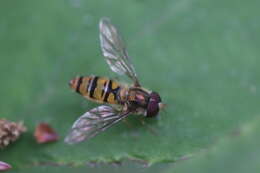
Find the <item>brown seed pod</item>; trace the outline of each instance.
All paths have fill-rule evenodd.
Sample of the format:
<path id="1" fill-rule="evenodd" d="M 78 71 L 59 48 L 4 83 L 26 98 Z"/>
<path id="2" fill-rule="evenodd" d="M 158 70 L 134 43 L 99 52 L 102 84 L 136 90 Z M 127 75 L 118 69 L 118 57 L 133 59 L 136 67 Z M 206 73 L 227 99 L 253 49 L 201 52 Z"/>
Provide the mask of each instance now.
<path id="1" fill-rule="evenodd" d="M 21 134 L 26 131 L 26 127 L 23 124 L 23 122 L 17 122 L 19 123 L 11 122 L 9 121 L 4 119 L 0 119 L 0 148 L 3 148 L 10 144 L 12 142 L 13 142 L 18 139 Z"/>
<path id="2" fill-rule="evenodd" d="M 34 135 L 35 138 L 37 142 L 41 144 L 42 143 L 47 143 L 57 141 L 59 137 L 58 136 L 57 134 L 52 128 L 49 124 L 45 123 L 42 123 L 38 124 L 35 130 Z"/>

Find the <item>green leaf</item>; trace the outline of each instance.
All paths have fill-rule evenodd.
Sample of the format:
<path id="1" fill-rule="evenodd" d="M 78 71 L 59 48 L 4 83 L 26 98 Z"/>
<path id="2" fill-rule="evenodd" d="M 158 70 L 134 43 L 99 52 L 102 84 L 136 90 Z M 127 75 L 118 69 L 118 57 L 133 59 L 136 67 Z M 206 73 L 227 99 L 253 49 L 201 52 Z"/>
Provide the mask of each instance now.
<path id="1" fill-rule="evenodd" d="M 65 1 L 37 1 L 28 0 L 22 2 L 17 0 L 12 2 L 2 1 L 0 5 L 0 55 L 1 59 L 0 68 L 0 77 L 1 81 L 0 90 L 1 101 L 0 108 L 0 116 L 15 121 L 23 120 L 29 131 L 18 141 L 0 152 L 0 160 L 10 163 L 14 167 L 27 167 L 49 163 L 80 166 L 90 161 L 102 161 L 107 162 L 120 161 L 124 159 L 141 160 L 148 164 L 180 160 L 191 156 L 195 157 L 199 151 L 212 147 L 224 136 L 231 133 L 259 115 L 259 91 L 260 79 L 259 58 L 260 50 L 258 46 L 260 42 L 258 15 L 259 15 L 259 1 L 238 1 L 234 0 L 226 1 L 181 0 L 160 2 L 155 0 L 149 1 L 112 1 L 81 1 L 77 0 Z M 145 119 L 145 126 L 140 121 L 143 117 L 133 116 L 128 118 L 128 123 L 122 122 L 98 136 L 87 142 L 71 146 L 65 144 L 63 140 L 74 121 L 85 112 L 97 105 L 70 91 L 68 81 L 78 75 L 88 75 L 93 74 L 115 78 L 116 76 L 107 66 L 100 52 L 98 36 L 98 20 L 104 16 L 110 17 L 119 30 L 127 44 L 131 56 L 142 85 L 152 90 L 159 92 L 167 107 L 158 119 Z M 43 145 L 36 144 L 33 138 L 33 132 L 36 124 L 43 121 L 47 122 L 55 128 L 60 135 L 61 140 L 53 144 Z M 151 128 L 155 131 L 157 135 L 151 134 Z"/>
<path id="2" fill-rule="evenodd" d="M 243 173 L 245 172 L 256 173 L 260 171 L 260 167 L 259 163 L 260 159 L 259 154 L 260 154 L 259 147 L 260 143 L 259 136 L 260 129 L 259 124 L 260 124 L 260 120 L 259 118 L 247 124 L 236 134 L 228 136 L 222 139 L 216 146 L 212 147 L 209 151 L 205 151 L 185 162 L 182 162 L 169 168 L 165 172 L 187 173 L 185 172 L 204 173 L 213 173 L 217 172 L 230 173 Z"/>
<path id="3" fill-rule="evenodd" d="M 110 173 L 122 173 L 120 172 L 129 173 L 135 172 L 150 173 L 155 173 L 166 170 L 169 166 L 168 164 L 164 164 L 160 163 L 161 164 L 155 164 L 149 167 L 145 167 L 141 164 L 137 162 L 130 161 L 126 161 L 122 163 L 115 163 L 111 164 L 111 163 L 106 164 L 102 163 L 96 164 L 95 163 L 89 164 L 83 166 L 79 166 L 75 167 L 66 165 L 67 166 L 61 166 L 48 164 L 39 166 L 29 167 L 21 169 L 17 169 L 17 168 L 10 170 L 10 173 L 14 172 L 15 173 L 21 173 L 25 172 L 32 173 L 38 172 L 36 173 L 44 173 L 48 172 L 55 173 L 72 173 L 70 172 L 81 173 L 88 172 L 95 173 L 99 173 L 103 172 Z"/>

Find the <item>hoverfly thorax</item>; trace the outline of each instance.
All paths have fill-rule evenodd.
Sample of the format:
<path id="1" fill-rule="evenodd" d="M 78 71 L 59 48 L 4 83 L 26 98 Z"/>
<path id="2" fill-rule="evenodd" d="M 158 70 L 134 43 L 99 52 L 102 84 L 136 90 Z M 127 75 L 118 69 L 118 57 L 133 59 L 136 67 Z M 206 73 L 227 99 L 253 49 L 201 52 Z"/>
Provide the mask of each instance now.
<path id="1" fill-rule="evenodd" d="M 127 98 L 127 101 L 134 107 L 140 107 L 145 108 L 147 107 L 148 99 L 149 101 L 149 96 L 148 92 L 139 87 L 131 87 L 129 90 Z"/>

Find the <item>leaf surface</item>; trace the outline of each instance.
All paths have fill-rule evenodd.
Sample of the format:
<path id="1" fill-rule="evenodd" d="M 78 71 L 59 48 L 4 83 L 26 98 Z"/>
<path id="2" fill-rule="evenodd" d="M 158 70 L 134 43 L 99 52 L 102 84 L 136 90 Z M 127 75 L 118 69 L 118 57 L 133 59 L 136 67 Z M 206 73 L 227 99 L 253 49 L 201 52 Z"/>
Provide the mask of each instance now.
<path id="1" fill-rule="evenodd" d="M 126 158 L 142 160 L 150 164 L 158 162 L 164 162 L 180 160 L 186 157 L 193 156 L 200 151 L 212 147 L 224 136 L 231 133 L 253 119 L 260 114 L 259 103 L 260 70 L 259 66 L 260 42 L 258 15 L 259 17 L 259 1 L 228 1 L 179 0 L 173 1 L 169 0 L 162 2 L 154 0 L 150 1 L 125 1 L 123 7 L 120 0 L 110 1 L 81 1 L 77 0 L 63 1 L 53 1 L 47 0 L 39 2 L 29 0 L 21 2 L 17 0 L 15 2 L 3 1 L 0 6 L 0 55 L 1 59 L 0 68 L 0 77 L 1 81 L 0 90 L 1 101 L 0 108 L 0 116 L 15 121 L 23 120 L 29 131 L 21 139 L 0 152 L 0 159 L 16 167 L 24 167 L 48 162 L 59 164 L 83 165 L 90 161 L 119 161 Z M 140 121 L 141 117 L 135 116 L 129 117 L 127 123 L 122 122 L 86 143 L 71 146 L 66 144 L 62 140 L 68 132 L 73 122 L 82 114 L 98 105 L 86 100 L 75 93 L 71 92 L 68 86 L 68 81 L 78 75 L 89 75 L 93 74 L 101 76 L 116 77 L 110 70 L 101 54 L 98 37 L 98 20 L 104 16 L 109 17 L 118 28 L 124 39 L 136 70 L 143 86 L 158 92 L 167 106 L 158 119 L 146 119 L 145 127 Z M 33 132 L 36 125 L 41 122 L 46 122 L 53 126 L 60 136 L 61 140 L 53 144 L 43 145 L 36 144 L 33 138 Z M 158 135 L 151 134 L 151 127 Z"/>

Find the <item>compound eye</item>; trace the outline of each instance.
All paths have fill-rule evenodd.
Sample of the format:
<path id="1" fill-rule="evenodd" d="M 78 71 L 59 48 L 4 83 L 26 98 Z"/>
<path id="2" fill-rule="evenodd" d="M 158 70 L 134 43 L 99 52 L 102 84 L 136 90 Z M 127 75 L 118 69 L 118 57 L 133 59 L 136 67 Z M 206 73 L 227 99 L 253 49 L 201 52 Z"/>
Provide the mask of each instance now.
<path id="1" fill-rule="evenodd" d="M 147 108 L 147 117 L 153 117 L 157 115 L 159 111 L 159 107 L 157 102 L 150 101 Z"/>
<path id="2" fill-rule="evenodd" d="M 157 115 L 159 111 L 159 104 L 161 101 L 161 99 L 158 93 L 154 92 L 153 91 L 150 95 L 149 104 L 148 102 L 147 111 L 147 117 L 152 117 Z"/>
<path id="3" fill-rule="evenodd" d="M 163 102 L 162 101 L 158 93 L 157 92 L 153 92 L 150 94 L 150 98 L 156 100 L 159 104 L 159 102 Z"/>

